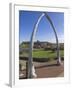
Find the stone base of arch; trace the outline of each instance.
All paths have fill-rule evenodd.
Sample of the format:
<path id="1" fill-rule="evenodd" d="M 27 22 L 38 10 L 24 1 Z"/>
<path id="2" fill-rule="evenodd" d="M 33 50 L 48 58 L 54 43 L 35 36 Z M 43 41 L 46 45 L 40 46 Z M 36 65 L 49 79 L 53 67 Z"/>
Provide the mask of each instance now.
<path id="1" fill-rule="evenodd" d="M 60 56 L 57 61 L 57 65 L 62 65 L 62 62 Z"/>
<path id="2" fill-rule="evenodd" d="M 32 76 L 31 74 L 32 78 L 36 78 L 37 76 L 37 74 L 36 74 L 34 65 L 32 65 Z"/>

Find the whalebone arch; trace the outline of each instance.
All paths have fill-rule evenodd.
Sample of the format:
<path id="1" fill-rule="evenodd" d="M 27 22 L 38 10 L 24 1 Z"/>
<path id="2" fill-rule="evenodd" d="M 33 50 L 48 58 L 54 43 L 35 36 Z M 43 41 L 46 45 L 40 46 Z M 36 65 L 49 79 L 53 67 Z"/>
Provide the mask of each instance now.
<path id="1" fill-rule="evenodd" d="M 50 24 L 54 33 L 56 41 L 57 49 L 57 64 L 60 65 L 61 65 L 61 62 L 59 48 L 59 43 L 57 33 L 53 23 L 48 14 L 49 13 L 43 12 L 39 17 L 37 21 L 34 26 L 33 31 L 31 36 L 30 43 L 29 54 L 28 67 L 28 78 L 38 77 L 37 76 L 35 72 L 35 69 L 33 63 L 32 53 L 33 49 L 34 41 L 33 41 L 36 35 L 36 33 L 38 29 L 39 24 L 44 16 L 45 16 L 48 21 Z"/>

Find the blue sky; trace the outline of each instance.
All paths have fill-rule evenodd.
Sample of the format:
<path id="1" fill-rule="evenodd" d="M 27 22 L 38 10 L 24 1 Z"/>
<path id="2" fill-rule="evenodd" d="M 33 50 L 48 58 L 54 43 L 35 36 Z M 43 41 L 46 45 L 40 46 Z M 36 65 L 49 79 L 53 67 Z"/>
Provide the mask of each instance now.
<path id="1" fill-rule="evenodd" d="M 36 22 L 38 18 L 42 13 L 43 12 L 31 11 L 19 11 L 19 35 L 20 43 L 23 41 L 30 41 L 30 39 L 34 26 L 34 25 Z M 44 16 L 41 21 L 39 25 L 38 30 L 35 37 L 35 41 L 40 40 L 41 41 L 43 41 L 54 42 L 52 43 L 56 42 L 54 33 L 51 26 L 49 22 L 46 18 L 45 16 Z M 47 12 L 47 13 L 51 19 L 53 23 L 57 33 L 60 44 L 62 42 L 63 44 L 64 40 L 64 13 L 62 12 Z"/>

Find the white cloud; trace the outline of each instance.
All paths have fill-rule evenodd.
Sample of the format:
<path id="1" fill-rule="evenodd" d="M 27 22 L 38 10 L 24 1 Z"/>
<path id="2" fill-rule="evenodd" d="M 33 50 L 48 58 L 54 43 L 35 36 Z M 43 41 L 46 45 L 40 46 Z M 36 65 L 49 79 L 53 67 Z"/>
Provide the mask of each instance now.
<path id="1" fill-rule="evenodd" d="M 60 43 L 64 43 L 64 35 L 58 35 L 59 44 Z M 56 43 L 56 39 L 57 38 L 53 37 L 49 39 L 48 38 L 48 42 Z"/>

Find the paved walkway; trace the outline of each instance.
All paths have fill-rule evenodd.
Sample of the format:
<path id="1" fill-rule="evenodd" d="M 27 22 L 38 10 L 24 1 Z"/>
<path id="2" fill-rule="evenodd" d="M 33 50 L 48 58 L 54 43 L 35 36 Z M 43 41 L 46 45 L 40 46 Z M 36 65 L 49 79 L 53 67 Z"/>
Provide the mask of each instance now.
<path id="1" fill-rule="evenodd" d="M 56 63 L 56 61 L 54 61 L 50 62 L 40 63 L 34 62 L 34 65 L 36 70 L 37 78 L 49 78 L 52 77 L 50 78 L 55 77 L 63 77 L 64 75 L 64 64 L 60 66 L 59 67 Z M 26 75 L 26 70 L 24 71 L 20 72 L 25 74 L 20 77 L 24 78 Z"/>
<path id="2" fill-rule="evenodd" d="M 41 66 L 36 68 L 36 71 L 38 78 L 42 78 L 55 77 L 63 77 L 64 76 L 63 72 L 64 74 L 64 67 L 62 66 L 58 66 L 55 64 L 51 64 L 53 65 L 47 65 Z"/>

